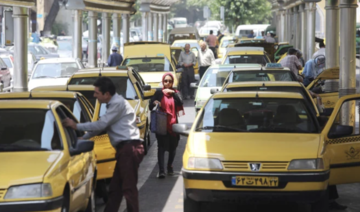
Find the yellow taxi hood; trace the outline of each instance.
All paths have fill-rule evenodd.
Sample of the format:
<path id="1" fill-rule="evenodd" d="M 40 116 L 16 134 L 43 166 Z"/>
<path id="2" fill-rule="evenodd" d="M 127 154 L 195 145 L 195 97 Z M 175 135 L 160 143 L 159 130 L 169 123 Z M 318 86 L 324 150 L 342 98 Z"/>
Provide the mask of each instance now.
<path id="1" fill-rule="evenodd" d="M 50 167 L 59 156 L 62 152 L 48 151 L 43 151 L 39 152 L 31 151 L 28 152 L 21 151 L 17 152 L 0 152 L 0 166 L 2 171 L 0 175 L 0 189 L 6 189 L 11 186 L 16 185 L 35 183 L 41 183 L 44 176 Z"/>
<path id="2" fill-rule="evenodd" d="M 192 134 L 188 139 L 192 139 L 189 148 L 191 156 L 200 157 L 206 157 L 217 158 L 221 160 L 232 161 L 290 161 L 294 159 L 317 158 L 320 138 L 320 134 L 272 133 L 204 133 L 198 132 Z"/>
<path id="3" fill-rule="evenodd" d="M 317 79 L 339 79 L 339 67 L 334 67 L 336 68 L 331 68 L 323 70 L 316 78 Z"/>

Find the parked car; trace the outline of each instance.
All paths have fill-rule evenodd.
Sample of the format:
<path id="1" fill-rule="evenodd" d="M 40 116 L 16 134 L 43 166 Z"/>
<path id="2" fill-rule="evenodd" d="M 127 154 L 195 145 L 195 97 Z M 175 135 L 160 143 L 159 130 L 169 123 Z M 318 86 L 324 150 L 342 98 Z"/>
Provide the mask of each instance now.
<path id="1" fill-rule="evenodd" d="M 0 58 L 0 81 L 3 85 L 4 88 L 9 87 L 11 84 L 11 74 L 9 69 L 6 65 L 6 63 L 2 60 L 4 59 Z"/>

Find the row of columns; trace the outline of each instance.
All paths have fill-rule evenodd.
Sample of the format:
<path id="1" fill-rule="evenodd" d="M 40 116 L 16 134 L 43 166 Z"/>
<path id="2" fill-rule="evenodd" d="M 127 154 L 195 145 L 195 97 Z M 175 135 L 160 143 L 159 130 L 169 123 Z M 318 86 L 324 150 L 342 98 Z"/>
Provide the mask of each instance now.
<path id="1" fill-rule="evenodd" d="M 154 41 L 165 42 L 167 37 L 167 14 L 154 13 L 148 12 L 142 12 L 142 40 L 145 41 Z"/>
<path id="2" fill-rule="evenodd" d="M 110 53 L 110 49 L 111 45 L 118 47 L 118 51 L 120 54 L 121 41 L 121 30 L 123 33 L 123 44 L 129 42 L 130 30 L 130 16 L 127 14 L 112 14 L 112 16 L 108 13 L 102 13 L 102 41 L 101 45 L 102 49 L 101 56 L 102 54 L 102 63 L 106 63 Z M 97 48 L 98 32 L 97 25 L 98 13 L 96 12 L 90 11 L 88 12 L 89 26 L 88 51 L 88 67 L 98 67 L 97 53 L 98 54 Z M 82 58 L 82 49 L 81 45 L 82 39 L 82 11 L 75 10 L 74 13 L 74 27 L 73 46 L 75 47 L 73 50 L 73 57 L 78 58 Z M 113 23 L 112 27 L 113 35 L 113 40 L 110 42 L 111 18 Z"/>

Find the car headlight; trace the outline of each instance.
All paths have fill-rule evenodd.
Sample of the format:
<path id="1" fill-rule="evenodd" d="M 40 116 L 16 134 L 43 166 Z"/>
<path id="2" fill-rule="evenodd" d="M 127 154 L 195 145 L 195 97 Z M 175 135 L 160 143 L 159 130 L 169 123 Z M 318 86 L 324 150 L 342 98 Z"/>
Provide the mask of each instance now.
<path id="1" fill-rule="evenodd" d="M 223 167 L 219 159 L 209 158 L 202 158 L 190 157 L 188 161 L 188 168 L 195 169 L 215 169 L 219 170 L 223 169 Z"/>
<path id="2" fill-rule="evenodd" d="M 34 198 L 47 197 L 52 196 L 52 192 L 51 185 L 49 184 L 31 184 L 27 185 L 23 185 L 10 187 L 7 192 L 4 199 L 17 199 Z"/>
<path id="3" fill-rule="evenodd" d="M 324 164 L 322 159 L 300 159 L 298 160 L 292 160 L 289 165 L 288 170 L 305 170 L 320 169 L 324 169 Z"/>

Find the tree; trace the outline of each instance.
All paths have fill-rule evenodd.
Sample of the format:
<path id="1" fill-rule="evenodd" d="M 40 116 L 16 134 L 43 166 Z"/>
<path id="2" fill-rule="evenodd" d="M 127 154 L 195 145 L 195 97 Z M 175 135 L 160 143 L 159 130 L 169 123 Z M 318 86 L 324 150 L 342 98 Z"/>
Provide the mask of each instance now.
<path id="1" fill-rule="evenodd" d="M 43 29 L 44 35 L 50 35 L 52 28 L 52 27 L 54 23 L 60 8 L 59 0 L 54 0 L 54 1 L 51 7 L 50 11 L 46 17 L 44 27 L 44 31 Z"/>

